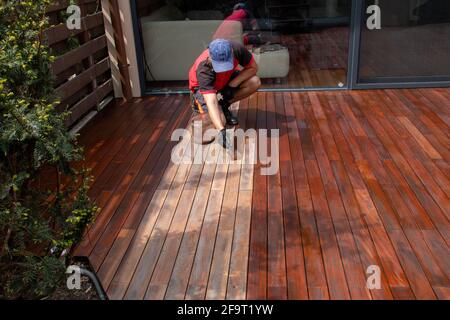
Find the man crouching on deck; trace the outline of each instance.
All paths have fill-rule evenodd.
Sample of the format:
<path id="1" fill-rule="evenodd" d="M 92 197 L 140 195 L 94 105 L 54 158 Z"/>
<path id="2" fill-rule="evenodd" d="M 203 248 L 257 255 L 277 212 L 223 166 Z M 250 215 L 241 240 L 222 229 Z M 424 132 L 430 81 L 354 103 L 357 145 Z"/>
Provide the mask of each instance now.
<path id="1" fill-rule="evenodd" d="M 196 60 L 189 73 L 189 86 L 191 93 L 191 105 L 195 113 L 208 114 L 214 126 L 219 132 L 218 141 L 223 147 L 228 149 L 230 145 L 226 133 L 226 124 L 231 125 L 238 125 L 238 119 L 233 115 L 229 109 L 231 104 L 247 97 L 257 91 L 261 84 L 260 79 L 256 76 L 258 67 L 251 53 L 240 43 L 223 39 L 215 39 L 209 46 Z"/>

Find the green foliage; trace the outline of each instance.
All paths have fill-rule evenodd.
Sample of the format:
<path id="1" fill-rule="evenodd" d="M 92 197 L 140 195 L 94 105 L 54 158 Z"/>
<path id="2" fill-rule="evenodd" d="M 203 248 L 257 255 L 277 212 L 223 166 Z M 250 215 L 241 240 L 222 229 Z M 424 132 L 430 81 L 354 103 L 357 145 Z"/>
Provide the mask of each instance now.
<path id="1" fill-rule="evenodd" d="M 60 258 L 63 251 L 73 246 L 80 238 L 86 225 L 90 223 L 97 209 L 88 199 L 89 176 L 86 170 L 77 171 L 70 164 L 82 161 L 82 150 L 76 145 L 76 137 L 70 135 L 64 125 L 67 114 L 61 114 L 56 111 L 58 103 L 53 87 L 53 78 L 50 67 L 54 59 L 42 36 L 47 24 L 45 9 L 49 0 L 0 0 L 0 298 L 29 298 L 43 295 L 53 288 L 64 273 L 64 262 Z M 42 180 L 47 185 L 43 189 Z"/>

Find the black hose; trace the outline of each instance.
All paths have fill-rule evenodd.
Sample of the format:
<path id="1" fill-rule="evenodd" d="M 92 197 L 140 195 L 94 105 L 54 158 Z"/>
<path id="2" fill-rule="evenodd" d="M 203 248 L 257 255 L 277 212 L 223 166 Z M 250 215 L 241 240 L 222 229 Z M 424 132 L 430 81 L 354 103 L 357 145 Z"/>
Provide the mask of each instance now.
<path id="1" fill-rule="evenodd" d="M 103 300 L 108 300 L 108 299 L 96 275 L 92 272 L 84 268 L 81 268 L 80 266 L 80 271 L 81 275 L 87 276 L 92 282 L 94 285 L 98 294 L 100 299 Z"/>

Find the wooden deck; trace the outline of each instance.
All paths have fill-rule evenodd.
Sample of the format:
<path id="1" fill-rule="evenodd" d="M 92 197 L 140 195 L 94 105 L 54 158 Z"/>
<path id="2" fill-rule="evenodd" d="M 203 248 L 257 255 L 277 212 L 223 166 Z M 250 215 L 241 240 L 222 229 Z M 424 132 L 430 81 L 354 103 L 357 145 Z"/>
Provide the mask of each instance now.
<path id="1" fill-rule="evenodd" d="M 88 257 L 110 299 L 450 299 L 450 270 L 449 175 L 450 143 L 449 139 L 450 89 L 403 90 L 290 93 L 258 93 L 238 105 L 241 128 L 280 128 L 280 158 L 278 175 L 261 176 L 261 164 L 172 164 L 170 157 L 174 142 L 169 141 L 172 130 L 186 126 L 191 115 L 186 96 L 149 97 L 126 105 L 118 104 L 97 118 L 82 132 L 81 143 L 85 146 L 87 162 L 95 177 L 91 195 L 103 209 L 74 254 Z M 366 289 L 367 267 L 377 265 L 381 270 L 381 290 Z"/>

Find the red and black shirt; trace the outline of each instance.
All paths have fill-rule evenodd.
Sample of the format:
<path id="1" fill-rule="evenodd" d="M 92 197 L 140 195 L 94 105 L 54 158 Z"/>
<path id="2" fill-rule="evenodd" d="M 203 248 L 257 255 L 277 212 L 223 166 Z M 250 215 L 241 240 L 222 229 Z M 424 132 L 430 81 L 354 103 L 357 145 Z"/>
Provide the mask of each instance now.
<path id="1" fill-rule="evenodd" d="M 189 89 L 194 93 L 197 89 L 201 94 L 216 93 L 225 87 L 229 82 L 234 72 L 239 70 L 240 66 L 245 68 L 254 60 L 253 56 L 245 47 L 245 46 L 237 42 L 231 41 L 234 58 L 234 69 L 227 72 L 217 73 L 214 71 L 209 59 L 209 50 L 207 49 L 199 56 L 189 71 Z"/>

